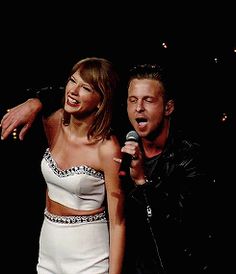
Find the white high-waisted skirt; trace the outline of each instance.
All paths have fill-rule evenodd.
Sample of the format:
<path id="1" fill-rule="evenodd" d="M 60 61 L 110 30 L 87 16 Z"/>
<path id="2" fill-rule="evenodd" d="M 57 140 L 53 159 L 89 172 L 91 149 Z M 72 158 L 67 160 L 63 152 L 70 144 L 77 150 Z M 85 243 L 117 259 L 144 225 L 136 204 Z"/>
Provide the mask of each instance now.
<path id="1" fill-rule="evenodd" d="M 90 220 L 83 222 L 67 223 L 68 220 L 61 222 L 56 219 L 51 220 L 45 215 L 40 235 L 39 248 L 39 255 L 37 267 L 37 273 L 40 274 L 108 274 L 109 246 L 109 241 L 108 224 L 106 219 Z M 50 214 L 54 217 L 58 216 Z"/>

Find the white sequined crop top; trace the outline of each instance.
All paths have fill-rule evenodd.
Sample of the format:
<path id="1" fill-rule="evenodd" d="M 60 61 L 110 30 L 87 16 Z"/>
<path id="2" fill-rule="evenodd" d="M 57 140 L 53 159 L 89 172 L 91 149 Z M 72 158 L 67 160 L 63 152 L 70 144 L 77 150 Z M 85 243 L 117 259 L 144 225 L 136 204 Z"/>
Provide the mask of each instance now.
<path id="1" fill-rule="evenodd" d="M 51 199 L 63 205 L 74 209 L 81 210 L 91 210 L 99 208 L 103 205 L 104 200 L 105 196 L 105 188 L 104 177 L 103 173 L 84 165 L 63 170 L 58 167 L 52 156 L 48 147 L 45 153 L 41 162 L 41 169 L 42 173 L 47 185 L 48 189 L 48 194 Z"/>

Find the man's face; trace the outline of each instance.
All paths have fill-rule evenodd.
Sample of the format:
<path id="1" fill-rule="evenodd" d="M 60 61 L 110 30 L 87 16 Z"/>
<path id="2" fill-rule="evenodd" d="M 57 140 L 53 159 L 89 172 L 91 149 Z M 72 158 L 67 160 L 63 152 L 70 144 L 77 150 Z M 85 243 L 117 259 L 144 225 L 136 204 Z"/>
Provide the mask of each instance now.
<path id="1" fill-rule="evenodd" d="M 137 132 L 140 137 L 146 137 L 151 133 L 157 130 L 162 124 L 163 120 L 165 116 L 165 105 L 163 93 L 163 86 L 157 80 L 147 79 L 135 79 L 130 82 L 128 90 L 127 107 L 128 116 L 131 123 L 134 128 Z"/>

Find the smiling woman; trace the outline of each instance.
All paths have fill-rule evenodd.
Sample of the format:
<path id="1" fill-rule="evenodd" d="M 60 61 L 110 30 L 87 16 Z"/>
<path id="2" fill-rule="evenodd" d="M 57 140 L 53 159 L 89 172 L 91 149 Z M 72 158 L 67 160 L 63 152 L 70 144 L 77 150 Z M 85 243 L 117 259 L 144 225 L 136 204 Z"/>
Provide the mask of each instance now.
<path id="1" fill-rule="evenodd" d="M 46 206 L 44 212 L 44 219 L 40 234 L 39 251 L 37 270 L 39 274 L 47 272 L 54 273 L 102 273 L 117 274 L 121 273 L 125 243 L 125 222 L 123 210 L 124 195 L 118 174 L 119 164 L 113 161 L 114 157 L 121 158 L 121 153 L 119 143 L 116 136 L 111 131 L 113 96 L 118 84 L 118 76 L 112 65 L 107 59 L 93 57 L 81 60 L 75 64 L 70 73 L 64 90 L 64 107 L 43 114 L 43 123 L 48 143 L 48 147 L 43 156 L 41 163 L 41 170 L 47 187 L 46 196 Z M 38 93 L 38 98 L 33 98 L 11 109 L 2 117 L 2 139 L 7 138 L 14 128 L 19 127 L 19 136 L 22 141 L 35 119 L 37 114 L 44 108 L 40 99 L 42 94 Z"/>

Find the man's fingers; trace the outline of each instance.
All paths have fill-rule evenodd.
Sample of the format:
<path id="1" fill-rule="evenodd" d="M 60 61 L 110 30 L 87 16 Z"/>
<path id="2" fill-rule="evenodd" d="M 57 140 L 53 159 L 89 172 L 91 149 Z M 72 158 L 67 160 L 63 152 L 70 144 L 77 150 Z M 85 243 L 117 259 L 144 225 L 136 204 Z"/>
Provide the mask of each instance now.
<path id="1" fill-rule="evenodd" d="M 7 118 L 9 115 L 9 113 L 7 113 L 2 117 L 1 122 L 1 128 L 4 122 Z"/>
<path id="2" fill-rule="evenodd" d="M 7 138 L 14 130 L 16 127 L 17 129 L 17 120 L 16 120 L 12 122 L 7 126 L 4 125 L 4 127 L 2 127 L 1 138 L 1 140 L 3 140 Z"/>
<path id="3" fill-rule="evenodd" d="M 24 139 L 25 135 L 29 129 L 31 125 L 29 124 L 31 123 L 28 123 L 20 130 L 19 135 L 19 139 L 22 141 Z"/>
<path id="4" fill-rule="evenodd" d="M 113 160 L 118 163 L 121 163 L 122 161 L 122 159 L 114 157 Z"/>

